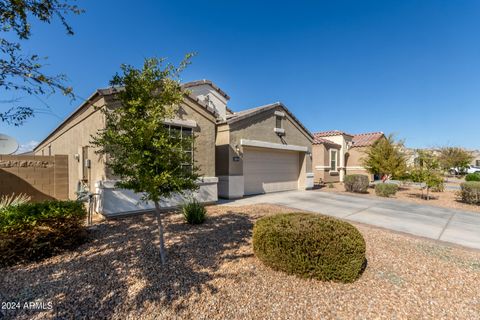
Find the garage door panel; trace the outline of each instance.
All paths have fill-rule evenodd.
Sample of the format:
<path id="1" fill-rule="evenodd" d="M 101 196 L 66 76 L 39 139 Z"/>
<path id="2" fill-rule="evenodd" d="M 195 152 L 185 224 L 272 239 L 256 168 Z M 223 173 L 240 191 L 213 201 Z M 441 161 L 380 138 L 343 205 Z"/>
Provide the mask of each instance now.
<path id="1" fill-rule="evenodd" d="M 270 150 L 272 149 L 261 150 L 255 149 L 246 149 L 244 155 L 244 171 L 245 193 L 246 195 L 290 190 L 294 190 L 298 188 L 299 167 L 299 153 L 297 152 Z"/>

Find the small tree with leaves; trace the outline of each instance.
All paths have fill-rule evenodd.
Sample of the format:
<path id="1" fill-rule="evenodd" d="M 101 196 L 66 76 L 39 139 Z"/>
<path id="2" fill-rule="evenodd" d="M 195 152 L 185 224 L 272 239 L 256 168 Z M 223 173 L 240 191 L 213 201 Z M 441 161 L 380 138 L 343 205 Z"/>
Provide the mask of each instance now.
<path id="1" fill-rule="evenodd" d="M 460 172 L 464 171 L 470 164 L 474 157 L 473 157 L 472 153 L 467 151 L 462 148 L 458 147 L 444 147 L 439 150 L 438 160 L 441 167 L 445 172 L 452 170 L 452 168 L 458 168 Z"/>
<path id="2" fill-rule="evenodd" d="M 21 44 L 6 38 L 16 38 L 23 41 L 29 39 L 31 35 L 31 19 L 35 18 L 42 22 L 50 24 L 57 17 L 65 28 L 68 35 L 73 35 L 73 30 L 66 20 L 66 15 L 70 13 L 79 14 L 84 11 L 68 0 L 0 0 L 0 89 L 6 91 L 14 91 L 36 96 L 54 93 L 58 91 L 73 98 L 72 88 L 66 86 L 66 75 L 49 75 L 44 72 L 42 58 L 36 54 L 23 55 Z M 22 124 L 28 118 L 41 111 L 30 106 L 19 105 L 19 99 L 1 99 L 0 104 L 5 105 L 0 108 L 0 121 L 17 126 Z"/>
<path id="3" fill-rule="evenodd" d="M 437 157 L 430 151 L 422 150 L 418 150 L 418 157 L 414 166 L 408 170 L 407 179 L 413 182 L 423 183 L 425 187 L 426 191 L 426 200 L 430 200 L 430 193 L 431 189 L 440 191 L 443 190 L 443 176 L 440 168 L 440 164 Z M 422 190 L 422 199 L 423 197 L 423 188 Z"/>
<path id="4" fill-rule="evenodd" d="M 388 179 L 395 178 L 399 178 L 403 176 L 406 170 L 406 159 L 401 149 L 403 145 L 402 141 L 396 142 L 393 135 L 389 135 L 388 137 L 380 139 L 374 142 L 374 144 L 366 150 L 365 155 L 362 159 L 362 163 L 369 173 L 377 175 L 385 175 Z"/>
<path id="5" fill-rule="evenodd" d="M 180 85 L 179 76 L 181 72 L 190 62 L 191 55 L 187 55 L 178 67 L 165 63 L 164 59 L 153 58 L 146 59 L 141 70 L 129 65 L 121 65 L 122 74 L 114 76 L 111 85 L 118 89 L 117 98 L 119 102 L 115 108 L 103 110 L 106 117 L 106 127 L 98 132 L 91 143 L 98 148 L 98 153 L 106 156 L 106 165 L 119 180 L 116 186 L 144 194 L 141 200 L 154 202 L 155 207 L 155 213 L 160 239 L 160 254 L 162 265 L 166 260 L 162 214 L 159 203 L 162 198 L 167 198 L 175 194 L 197 189 L 196 181 L 198 177 L 197 170 L 192 164 L 191 154 L 183 151 L 192 147 L 193 137 L 181 137 L 165 124 L 165 120 L 173 118 L 185 94 Z"/>

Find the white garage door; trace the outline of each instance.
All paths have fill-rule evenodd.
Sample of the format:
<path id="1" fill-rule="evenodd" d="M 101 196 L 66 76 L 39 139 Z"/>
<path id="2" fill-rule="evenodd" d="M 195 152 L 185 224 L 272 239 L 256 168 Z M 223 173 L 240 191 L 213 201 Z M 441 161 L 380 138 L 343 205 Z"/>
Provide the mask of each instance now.
<path id="1" fill-rule="evenodd" d="M 245 148 L 243 161 L 244 165 L 244 183 L 245 187 L 244 194 L 248 195 L 298 189 L 299 167 L 299 153 L 291 151 L 279 151 L 272 149 L 257 149 Z"/>

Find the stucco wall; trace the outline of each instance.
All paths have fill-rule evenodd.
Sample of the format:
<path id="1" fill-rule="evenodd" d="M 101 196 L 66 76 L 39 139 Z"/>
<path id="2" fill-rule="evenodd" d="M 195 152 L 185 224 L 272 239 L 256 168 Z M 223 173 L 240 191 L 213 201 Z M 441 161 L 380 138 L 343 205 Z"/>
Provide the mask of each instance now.
<path id="1" fill-rule="evenodd" d="M 214 177 L 215 175 L 215 139 L 216 129 L 215 116 L 203 108 L 187 98 L 184 103 L 179 107 L 178 118 L 185 120 L 193 120 L 197 122 L 197 126 L 194 130 L 195 136 L 194 144 L 195 148 L 194 157 L 195 165 L 199 167 L 199 172 L 201 176 Z"/>
<path id="2" fill-rule="evenodd" d="M 81 178 L 81 173 L 82 161 L 75 159 L 76 153 L 81 157 L 82 151 L 81 147 L 90 145 L 91 135 L 94 135 L 99 129 L 104 127 L 105 123 L 105 117 L 99 108 L 105 106 L 105 101 L 102 96 L 94 101 L 94 103 L 80 112 L 72 119 L 63 125 L 63 127 L 51 136 L 51 137 L 36 148 L 35 155 L 49 155 L 49 146 L 51 155 L 62 154 L 68 156 L 68 175 L 69 181 L 68 196 L 71 200 L 76 198 L 75 192 L 77 189 L 78 182 Z M 105 178 L 105 172 L 104 159 L 94 153 L 95 149 L 92 147 L 88 147 L 88 157 L 91 161 L 91 167 L 89 171 L 89 183 L 90 190 L 94 190 L 94 182 Z"/>
<path id="3" fill-rule="evenodd" d="M 368 147 L 354 147 L 349 150 L 349 155 L 348 157 L 346 169 L 347 169 L 346 174 L 361 174 L 368 175 L 371 181 L 373 181 L 373 175 L 367 172 L 367 170 L 363 167 L 362 160 L 365 156 L 365 151 L 366 151 Z"/>
<path id="4" fill-rule="evenodd" d="M 233 156 L 237 155 L 235 151 L 237 144 L 240 149 L 240 153 L 243 152 L 240 142 L 241 139 L 259 140 L 261 141 L 282 144 L 305 146 L 311 153 L 312 147 L 312 138 L 302 130 L 300 126 L 286 113 L 286 116 L 283 120 L 282 125 L 285 130 L 285 136 L 279 137 L 274 131 L 276 119 L 274 113 L 276 111 L 285 111 L 280 106 L 275 109 L 271 109 L 251 117 L 242 121 L 230 124 L 230 132 L 229 155 L 228 161 L 229 163 L 229 175 L 243 175 L 243 163 L 241 158 L 236 162 L 232 160 Z M 310 156 L 306 156 L 305 168 L 306 172 L 312 172 L 312 162 Z"/>
<path id="5" fill-rule="evenodd" d="M 328 145 L 322 144 L 313 145 L 312 158 L 313 161 L 312 164 L 314 176 L 314 181 L 316 184 L 320 182 L 330 183 L 331 182 L 340 182 L 340 174 L 337 172 L 330 172 L 330 154 L 329 156 L 330 149 L 334 149 L 338 151 L 337 154 L 337 164 L 340 157 L 340 150 L 336 147 Z"/>
<path id="6" fill-rule="evenodd" d="M 68 159 L 66 155 L 46 156 L 8 155 L 0 155 L 0 196 L 4 195 L 9 196 L 13 195 L 25 194 L 31 198 L 32 202 L 57 199 L 62 200 L 68 199 Z"/>
<path id="7" fill-rule="evenodd" d="M 69 199 L 76 199 L 76 194 L 78 181 L 82 179 L 82 146 L 89 146 L 87 158 L 91 160 L 88 183 L 91 191 L 95 190 L 95 184 L 97 181 L 114 178 L 107 173 L 104 158 L 95 154 L 95 149 L 90 146 L 91 136 L 96 134 L 99 130 L 105 126 L 105 118 L 103 113 L 98 109 L 106 105 L 109 107 L 113 106 L 113 102 L 111 98 L 101 97 L 94 101 L 93 105 L 80 112 L 67 122 L 54 134 L 36 148 L 35 155 L 49 155 L 49 145 L 51 155 L 60 154 L 64 154 L 68 155 L 69 180 Z M 178 118 L 185 120 L 193 120 L 197 122 L 197 128 L 194 129 L 195 135 L 195 150 L 194 157 L 195 165 L 199 167 L 200 175 L 214 177 L 215 175 L 215 116 L 191 100 L 187 98 L 183 104 L 179 107 L 178 114 Z M 75 155 L 80 155 L 80 160 L 75 159 Z"/>

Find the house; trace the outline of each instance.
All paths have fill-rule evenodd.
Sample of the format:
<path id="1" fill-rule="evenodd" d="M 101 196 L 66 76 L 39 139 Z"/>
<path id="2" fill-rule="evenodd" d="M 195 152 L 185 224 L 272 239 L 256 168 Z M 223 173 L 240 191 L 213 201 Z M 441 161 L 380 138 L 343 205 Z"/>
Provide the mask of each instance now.
<path id="1" fill-rule="evenodd" d="M 480 150 L 473 150 L 472 153 L 473 158 L 471 162 L 472 167 L 473 166 L 480 167 Z"/>
<path id="2" fill-rule="evenodd" d="M 217 126 L 216 149 L 216 175 L 219 179 L 219 196 L 231 199 L 254 194 L 301 189 L 309 189 L 313 187 L 312 161 L 311 157 L 313 136 L 289 110 L 280 102 L 274 103 L 234 113 L 227 112 L 225 119 L 219 122 Z"/>
<path id="3" fill-rule="evenodd" d="M 312 157 L 314 173 L 314 179 L 316 183 L 342 182 L 346 174 L 364 174 L 369 176 L 372 181 L 374 179 L 373 175 L 369 174 L 362 164 L 362 160 L 366 150 L 376 141 L 386 136 L 381 132 L 364 133 L 352 135 L 342 131 L 334 130 L 328 131 L 313 133 L 314 138 L 313 143 Z"/>
<path id="4" fill-rule="evenodd" d="M 199 189 L 194 196 L 203 203 L 212 203 L 217 201 L 219 195 L 228 198 L 240 197 L 250 194 L 308 188 L 313 185 L 313 174 L 311 168 L 311 145 L 313 137 L 285 106 L 279 103 L 235 113 L 227 107 L 229 96 L 210 80 L 200 80 L 183 84 L 186 93 L 175 118 L 165 121 L 165 125 L 194 135 L 193 159 L 202 178 L 198 181 Z M 52 155 L 59 154 L 68 155 L 69 199 L 75 199 L 77 191 L 84 189 L 100 194 L 97 211 L 107 215 L 133 213 L 137 211 L 149 210 L 153 207 L 151 203 L 140 203 L 140 196 L 129 190 L 115 189 L 115 180 L 106 168 L 104 156 L 97 155 L 94 148 L 90 146 L 91 137 L 105 126 L 105 118 L 101 110 L 114 107 L 116 90 L 109 88 L 97 90 L 42 141 L 34 150 L 36 155 Z M 182 200 L 181 196 L 162 200 L 162 207 L 172 207 L 178 205 Z M 264 167 L 265 160 L 273 162 L 272 166 Z"/>

